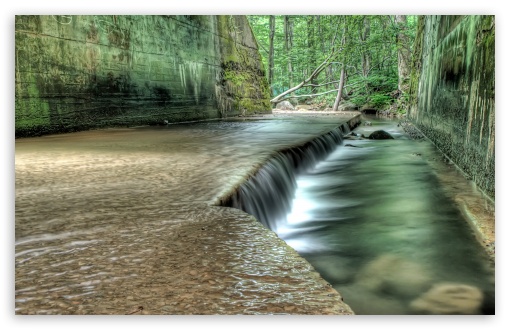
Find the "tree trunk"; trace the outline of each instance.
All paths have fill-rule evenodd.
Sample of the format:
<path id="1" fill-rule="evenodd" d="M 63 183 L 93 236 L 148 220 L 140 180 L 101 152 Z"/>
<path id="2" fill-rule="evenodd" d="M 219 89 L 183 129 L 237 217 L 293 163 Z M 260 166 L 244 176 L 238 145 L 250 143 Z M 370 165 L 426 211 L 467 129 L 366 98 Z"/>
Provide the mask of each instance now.
<path id="1" fill-rule="evenodd" d="M 333 107 L 333 111 L 338 111 L 338 107 L 340 102 L 342 99 L 342 92 L 345 82 L 345 70 L 344 66 L 342 66 L 340 79 L 338 91 L 336 99 Z"/>
<path id="2" fill-rule="evenodd" d="M 409 39 L 406 34 L 407 26 L 407 15 L 395 15 L 395 23 L 397 24 L 399 31 L 397 34 L 397 38 L 398 66 L 398 73 L 399 77 L 398 88 L 401 93 L 406 94 L 409 92 L 410 63 L 411 57 L 411 53 L 409 47 Z"/>
<path id="3" fill-rule="evenodd" d="M 323 21 L 328 17 L 321 17 L 319 14 L 317 17 L 318 31 L 318 35 L 321 45 L 322 54 L 326 52 L 326 39 L 323 25 L 324 25 Z M 325 71 L 326 79 L 326 81 L 334 80 L 330 77 L 332 77 L 332 68 L 329 64 Z"/>
<path id="4" fill-rule="evenodd" d="M 315 42 L 315 17 L 311 15 L 307 17 L 307 46 L 308 56 L 307 75 L 311 73 L 316 66 L 316 58 L 315 53 L 316 55 Z M 312 85 L 317 83 L 315 78 L 311 80 Z M 316 92 L 316 87 L 312 87 L 311 91 L 314 93 Z"/>
<path id="5" fill-rule="evenodd" d="M 275 23 L 275 16 L 270 14 L 269 19 L 270 34 L 269 37 L 270 41 L 269 54 L 269 75 L 268 80 L 270 88 L 270 93 L 272 97 L 273 94 L 273 90 L 272 85 L 274 78 L 274 45 Z"/>
<path id="6" fill-rule="evenodd" d="M 387 75 L 392 74 L 387 71 L 391 68 L 391 65 L 385 65 L 385 57 L 392 58 L 392 47 L 387 45 L 390 43 L 384 42 L 383 41 L 380 51 L 375 53 L 377 56 L 377 60 L 378 66 L 377 68 L 379 72 L 382 72 Z M 381 25 L 382 30 L 385 31 L 389 30 L 392 26 L 392 15 L 379 15 L 379 21 Z"/>
<path id="7" fill-rule="evenodd" d="M 309 76 L 297 85 L 272 98 L 270 101 L 272 103 L 276 103 L 280 101 L 285 96 L 293 93 L 297 90 L 303 87 L 308 83 L 313 80 L 317 78 L 320 73 L 331 68 L 331 64 L 340 56 L 344 54 L 343 51 L 343 47 L 337 48 L 336 43 L 336 35 L 337 37 L 336 29 L 333 29 L 334 33 L 333 37 L 331 39 L 331 46 L 329 50 L 329 54 L 325 60 L 319 65 L 316 68 Z M 321 19 L 317 17 L 317 22 L 319 25 L 318 33 L 319 35 L 319 39 L 321 42 L 321 46 L 325 49 L 325 44 L 326 36 L 323 35 L 324 29 L 320 27 Z M 287 25 L 291 27 L 291 24 L 285 23 L 289 21 L 285 15 L 284 20 L 284 26 Z M 285 35 L 289 34 L 286 27 Z M 347 76 L 347 72 L 345 72 L 344 81 Z M 330 23 L 332 22 L 332 18 L 329 18 Z M 337 27 L 339 27 L 338 24 L 339 21 L 337 21 Z M 287 45 L 287 39 L 286 42 L 286 48 L 288 48 Z M 289 33 L 290 37 L 293 34 Z M 308 88 L 311 85 L 307 85 Z"/>
<path id="8" fill-rule="evenodd" d="M 363 49 L 362 54 L 362 73 L 365 78 L 367 78 L 369 73 L 370 67 L 370 54 L 367 48 L 366 43 L 370 35 L 370 18 L 366 15 L 363 20 L 363 27 L 361 32 L 361 36 L 362 48 Z"/>
<path id="9" fill-rule="evenodd" d="M 285 15 L 284 18 L 285 41 L 285 47 L 287 58 L 287 66 L 289 81 L 289 90 L 293 85 L 293 80 L 292 59 L 291 55 L 292 45 L 292 22 L 289 16 Z"/>
<path id="10" fill-rule="evenodd" d="M 345 55 L 343 56 L 342 65 L 340 79 L 339 83 L 337 96 L 333 107 L 333 111 L 338 111 L 338 107 L 340 102 L 342 99 L 342 94 L 345 82 Z M 344 17 L 344 24 L 342 40 L 342 46 L 344 46 L 346 42 L 347 28 L 347 20 L 345 16 Z"/>
<path id="11" fill-rule="evenodd" d="M 399 31 L 397 35 L 398 68 L 398 90 L 403 94 L 407 94 L 409 91 L 409 78 L 410 70 L 411 52 L 409 48 L 409 39 L 406 34 L 407 26 L 407 15 L 396 15 L 395 18 Z"/>

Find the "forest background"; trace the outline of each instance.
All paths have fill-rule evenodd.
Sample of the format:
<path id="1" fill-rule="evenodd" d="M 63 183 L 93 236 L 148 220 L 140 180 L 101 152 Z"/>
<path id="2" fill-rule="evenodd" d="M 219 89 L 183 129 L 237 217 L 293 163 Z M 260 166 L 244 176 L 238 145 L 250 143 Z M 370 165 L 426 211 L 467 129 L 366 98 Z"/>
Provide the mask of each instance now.
<path id="1" fill-rule="evenodd" d="M 252 15 L 248 17 L 259 46 L 270 87 L 273 104 L 286 100 L 294 105 L 305 104 L 314 110 L 369 110 L 400 116 L 406 113 L 409 89 L 410 69 L 418 16 L 406 15 Z"/>

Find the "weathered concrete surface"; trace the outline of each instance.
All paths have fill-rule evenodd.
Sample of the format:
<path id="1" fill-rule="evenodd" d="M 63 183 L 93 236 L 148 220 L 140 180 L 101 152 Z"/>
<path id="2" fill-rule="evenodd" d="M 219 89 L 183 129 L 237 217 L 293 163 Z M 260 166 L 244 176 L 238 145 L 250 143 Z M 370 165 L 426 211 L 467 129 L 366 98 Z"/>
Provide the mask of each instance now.
<path id="1" fill-rule="evenodd" d="M 437 147 L 462 169 L 474 182 L 492 198 L 495 198 L 495 17 L 474 15 L 464 16 L 419 16 L 417 37 L 415 42 L 413 70 L 411 75 L 411 105 L 409 116 L 419 129 L 435 143 Z"/>
<path id="2" fill-rule="evenodd" d="M 244 119 L 196 124 L 98 130 L 20 139 L 16 139 L 15 262 L 16 314 L 250 314 L 352 314 L 351 309 L 343 303 L 340 295 L 296 252 L 251 216 L 236 209 L 215 206 L 217 201 L 254 171 L 267 157 L 277 150 L 305 142 L 340 125 L 353 117 L 339 114 L 327 116 L 309 115 L 282 115 L 265 115 L 257 121 Z"/>
<path id="3" fill-rule="evenodd" d="M 227 16 L 105 15 L 80 15 L 76 16 L 44 15 L 39 16 L 17 15 L 15 19 L 15 122 L 16 137 L 75 131 L 100 127 L 156 124 L 164 121 L 177 122 L 214 118 L 239 114 L 270 113 L 269 94 L 260 56 L 254 37 L 245 16 Z"/>

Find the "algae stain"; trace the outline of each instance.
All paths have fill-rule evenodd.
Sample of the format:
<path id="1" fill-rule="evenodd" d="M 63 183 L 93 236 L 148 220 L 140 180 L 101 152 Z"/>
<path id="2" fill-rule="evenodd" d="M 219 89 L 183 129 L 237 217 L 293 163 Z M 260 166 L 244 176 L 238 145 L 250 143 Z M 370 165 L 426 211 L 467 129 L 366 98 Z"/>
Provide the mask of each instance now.
<path id="1" fill-rule="evenodd" d="M 468 27 L 466 28 L 467 32 L 466 53 L 466 70 L 469 70 L 471 66 L 472 56 L 472 55 L 474 51 L 474 46 L 476 38 L 477 24 L 479 22 L 480 18 L 479 16 L 468 16 L 468 22 L 465 24 L 468 24 Z"/>
<path id="2" fill-rule="evenodd" d="M 185 64 L 179 64 L 179 72 L 181 85 L 183 89 L 183 93 L 186 94 L 186 75 Z"/>
<path id="3" fill-rule="evenodd" d="M 193 77 L 193 84 L 194 96 L 196 105 L 200 104 L 199 103 L 199 96 L 201 88 L 203 63 L 193 62 L 189 63 L 189 64 L 191 76 Z"/>

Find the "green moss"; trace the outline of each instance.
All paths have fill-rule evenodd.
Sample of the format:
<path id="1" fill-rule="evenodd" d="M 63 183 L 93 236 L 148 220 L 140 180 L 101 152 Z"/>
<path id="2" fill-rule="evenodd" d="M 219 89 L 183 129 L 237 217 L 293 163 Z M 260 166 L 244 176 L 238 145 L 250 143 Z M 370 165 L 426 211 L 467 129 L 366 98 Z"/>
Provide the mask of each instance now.
<path id="1" fill-rule="evenodd" d="M 238 86 L 242 86 L 247 80 L 249 75 L 245 72 L 243 72 L 232 70 L 228 70 L 228 69 L 224 71 L 224 79 L 229 81 L 233 83 L 234 85 Z"/>
<path id="2" fill-rule="evenodd" d="M 37 99 L 16 99 L 15 127 L 16 137 L 20 137 L 37 136 L 43 134 L 48 131 L 51 131 L 51 122 L 49 116 L 49 106 L 48 102 Z"/>
<path id="3" fill-rule="evenodd" d="M 226 38 L 221 46 L 221 53 L 223 73 L 223 80 L 222 84 L 224 91 L 228 98 L 232 100 L 232 106 L 237 114 L 246 115 L 258 112 L 271 112 L 269 85 L 265 76 L 265 72 L 262 66 L 262 59 L 259 53 L 251 48 L 244 46 L 241 42 L 242 39 L 250 36 L 254 39 L 253 33 L 246 19 L 238 16 L 226 15 L 218 16 L 218 32 L 222 38 Z M 219 109 L 226 112 L 229 109 Z"/>
<path id="4" fill-rule="evenodd" d="M 265 106 L 260 101 L 266 99 L 269 103 L 268 90 L 267 86 L 264 88 L 256 88 L 259 86 L 264 86 L 264 80 L 258 79 L 260 83 L 257 83 L 257 77 L 254 77 L 253 73 L 248 71 L 225 70 L 224 75 L 225 85 L 229 86 L 227 91 L 234 100 L 234 109 L 241 114 L 244 115 L 252 114 L 263 109 Z"/>
<path id="5" fill-rule="evenodd" d="M 425 23 L 425 17 L 422 15 L 418 17 L 418 18 L 416 35 L 413 48 L 411 69 L 409 81 L 409 93 L 408 112 L 411 116 L 415 115 L 413 109 L 417 109 L 418 103 L 418 89 L 421 72 L 422 61 L 423 43 Z"/>

